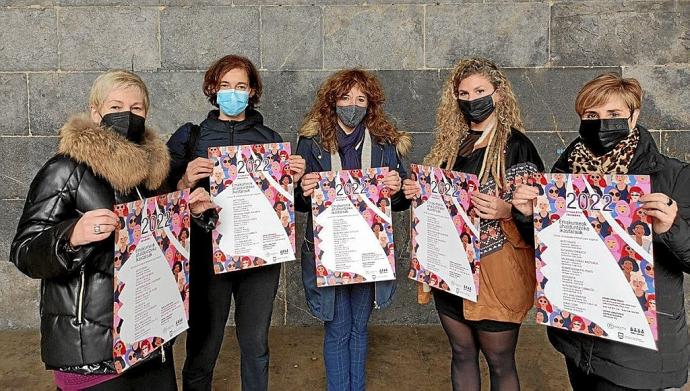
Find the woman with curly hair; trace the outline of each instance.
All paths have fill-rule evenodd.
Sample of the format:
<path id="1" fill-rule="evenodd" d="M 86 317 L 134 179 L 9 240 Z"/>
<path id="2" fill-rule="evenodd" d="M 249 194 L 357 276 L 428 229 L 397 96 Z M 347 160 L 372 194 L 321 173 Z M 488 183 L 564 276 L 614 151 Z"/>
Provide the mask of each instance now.
<path id="1" fill-rule="evenodd" d="M 311 211 L 311 195 L 318 182 L 317 172 L 346 169 L 364 169 L 374 167 L 387 167 L 391 170 L 383 179 L 392 196 L 392 210 L 397 211 L 407 209 L 409 204 L 400 191 L 402 178 L 407 175 L 399 156 L 408 153 L 411 146 L 410 136 L 400 131 L 392 124 L 383 111 L 384 93 L 379 81 L 369 72 L 357 69 L 349 69 L 335 72 L 320 87 L 315 102 L 300 131 L 297 153 L 306 159 L 306 170 L 299 186 L 295 187 L 296 209 L 303 212 Z M 367 351 L 367 323 L 373 307 L 382 308 L 390 304 L 396 281 L 387 281 L 330 287 L 317 288 L 314 252 L 312 215 L 309 214 L 301 255 L 303 282 L 308 306 L 312 314 L 325 323 L 324 356 L 328 390 L 363 390 L 365 385 L 365 366 Z"/>
<path id="2" fill-rule="evenodd" d="M 519 108 L 510 83 L 503 72 L 487 59 L 475 58 L 460 61 L 445 84 L 437 114 L 436 142 L 425 159 L 425 164 L 478 175 L 480 181 L 479 192 L 473 192 L 472 201 L 481 220 L 481 269 L 478 302 L 472 302 L 439 290 L 433 290 L 436 308 L 452 349 L 451 377 L 454 390 L 480 390 L 480 375 L 478 361 L 479 349 L 483 352 L 489 365 L 492 390 L 518 390 L 519 385 L 514 356 L 521 322 L 532 306 L 535 283 L 535 271 L 531 211 L 524 213 L 511 206 L 512 193 L 510 184 L 517 178 L 543 170 L 543 164 L 534 145 L 525 135 Z M 416 182 L 405 179 L 403 188 L 406 198 L 418 197 L 420 189 Z M 418 290 L 423 295 L 428 289 Z M 420 297 L 420 302 L 428 300 Z"/>

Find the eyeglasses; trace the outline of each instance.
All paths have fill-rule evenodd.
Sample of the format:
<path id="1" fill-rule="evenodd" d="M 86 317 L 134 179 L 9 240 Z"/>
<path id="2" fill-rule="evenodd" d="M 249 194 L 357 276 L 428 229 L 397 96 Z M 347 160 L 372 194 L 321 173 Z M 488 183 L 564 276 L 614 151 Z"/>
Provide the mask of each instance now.
<path id="1" fill-rule="evenodd" d="M 556 324 L 557 323 L 563 324 L 565 322 L 563 321 L 565 320 L 556 318 L 553 320 Z"/>
<path id="2" fill-rule="evenodd" d="M 593 227 L 596 229 L 600 229 L 602 226 L 601 224 L 597 223 L 592 225 L 594 226 Z"/>
<path id="3" fill-rule="evenodd" d="M 650 271 L 652 270 L 652 267 L 649 265 L 648 264 L 645 268 L 645 270 Z"/>
<path id="4" fill-rule="evenodd" d="M 559 191 L 557 189 L 553 189 L 553 188 L 548 191 L 550 194 L 555 194 Z"/>
<path id="5" fill-rule="evenodd" d="M 617 192 L 613 191 L 608 193 L 611 194 L 609 195 L 616 197 L 620 197 L 620 192 Z"/>

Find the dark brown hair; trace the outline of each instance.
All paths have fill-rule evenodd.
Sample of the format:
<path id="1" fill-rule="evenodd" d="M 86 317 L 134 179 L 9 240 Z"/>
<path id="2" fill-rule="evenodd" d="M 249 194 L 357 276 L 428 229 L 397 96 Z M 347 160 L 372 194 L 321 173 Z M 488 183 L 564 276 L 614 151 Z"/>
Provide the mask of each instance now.
<path id="1" fill-rule="evenodd" d="M 249 98 L 249 107 L 253 108 L 258 106 L 263 88 L 261 80 L 257 69 L 253 63 L 247 58 L 239 55 L 227 55 L 216 61 L 205 73 L 203 84 L 203 89 L 204 93 L 208 98 L 209 102 L 216 107 L 218 107 L 216 100 L 222 77 L 228 72 L 234 69 L 241 69 L 245 71 L 249 80 L 249 87 L 254 90 L 254 95 Z"/>

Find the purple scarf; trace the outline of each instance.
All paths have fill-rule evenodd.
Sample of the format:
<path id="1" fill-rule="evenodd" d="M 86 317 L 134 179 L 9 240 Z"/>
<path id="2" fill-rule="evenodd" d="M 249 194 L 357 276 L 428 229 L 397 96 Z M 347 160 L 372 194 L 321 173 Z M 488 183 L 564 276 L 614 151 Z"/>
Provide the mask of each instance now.
<path id="1" fill-rule="evenodd" d="M 360 122 L 350 135 L 345 133 L 339 125 L 336 131 L 338 144 L 338 151 L 342 161 L 342 169 L 348 170 L 361 168 L 361 150 L 365 132 L 365 125 Z"/>

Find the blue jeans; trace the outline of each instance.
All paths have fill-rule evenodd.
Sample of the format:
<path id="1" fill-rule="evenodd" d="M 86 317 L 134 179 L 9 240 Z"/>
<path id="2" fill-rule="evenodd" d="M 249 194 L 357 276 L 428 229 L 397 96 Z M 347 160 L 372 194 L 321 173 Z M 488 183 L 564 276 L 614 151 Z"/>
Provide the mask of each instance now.
<path id="1" fill-rule="evenodd" d="M 325 322 L 324 357 L 328 391 L 352 391 L 365 390 L 365 373 L 368 339 L 367 324 L 373 308 L 374 294 L 374 283 L 365 283 L 335 287 L 335 303 L 333 320 Z"/>

